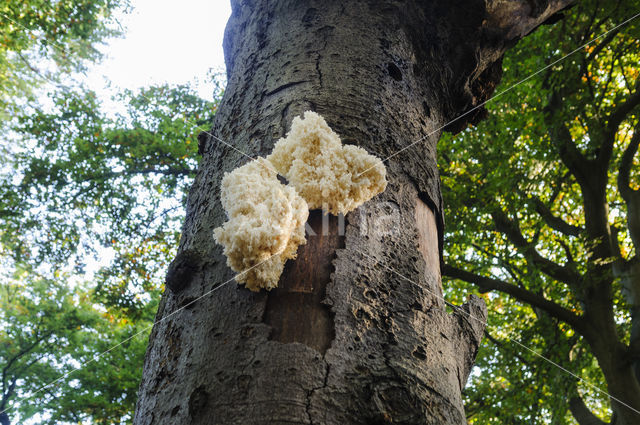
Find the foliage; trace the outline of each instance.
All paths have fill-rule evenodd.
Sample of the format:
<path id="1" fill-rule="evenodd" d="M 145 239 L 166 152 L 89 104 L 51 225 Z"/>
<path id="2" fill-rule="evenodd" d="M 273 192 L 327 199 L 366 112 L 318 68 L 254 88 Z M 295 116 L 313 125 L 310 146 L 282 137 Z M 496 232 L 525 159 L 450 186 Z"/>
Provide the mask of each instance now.
<path id="1" fill-rule="evenodd" d="M 2 410 L 16 408 L 15 419 L 24 420 L 35 415 L 41 423 L 79 422 L 92 417 L 95 423 L 124 423 L 129 419 L 135 402 L 146 342 L 145 338 L 134 338 L 97 359 L 95 355 L 142 331 L 146 337 L 157 302 L 148 303 L 143 318 L 135 321 L 93 303 L 91 290 L 81 285 L 69 285 L 70 275 L 59 273 L 52 279 L 41 276 L 33 269 L 17 268 L 12 276 L 6 276 L 1 285 L 0 308 L 0 364 L 2 368 Z M 80 366 L 85 366 L 66 379 L 56 380 Z M 29 401 L 15 402 L 28 396 Z"/>
<path id="2" fill-rule="evenodd" d="M 32 89 L 47 80 L 59 80 L 59 76 L 74 71 L 83 71 L 86 60 L 95 61 L 101 57 L 98 47 L 105 39 L 120 34 L 121 29 L 115 25 L 114 12 L 128 10 L 128 0 L 58 0 L 54 1 L 36 0 L 0 0 L 0 118 L 4 117 L 22 99 L 32 93 Z"/>
<path id="3" fill-rule="evenodd" d="M 11 359 L 29 347 L 29 351 L 11 365 L 5 390 L 15 381 L 15 389 L 5 403 L 11 414 L 23 420 L 32 416 L 47 423 L 74 422 L 90 419 L 95 423 L 129 423 L 134 406 L 148 333 L 162 289 L 164 268 L 175 253 L 186 194 L 197 165 L 197 134 L 209 128 L 222 92 L 219 85 L 212 102 L 199 98 L 189 86 L 162 86 L 120 94 L 116 100 L 127 105 L 124 111 L 111 116 L 103 112 L 95 94 L 84 89 L 49 93 L 50 104 L 26 107 L 0 145 L 5 154 L 0 169 L 0 247 L 5 272 L 11 271 L 0 297 L 0 320 L 4 329 L 0 366 L 10 365 Z M 36 389 L 143 329 L 142 334 L 40 393 Z"/>
<path id="4" fill-rule="evenodd" d="M 213 102 L 199 98 L 188 85 L 151 87 L 138 92 L 124 91 L 113 101 L 125 106 L 123 111 L 108 116 L 101 108 L 103 100 L 81 86 L 70 87 L 65 79 L 101 57 L 98 47 L 104 40 L 120 33 L 113 13 L 128 9 L 128 0 L 59 0 L 52 2 L 31 0 L 22 2 L 0 1 L 0 117 L 3 121 L 0 145 L 0 248 L 3 278 L 0 287 L 0 368 L 2 372 L 1 412 L 0 420 L 35 421 L 39 423 L 127 423 L 131 421 L 147 338 L 162 288 L 163 271 L 175 250 L 183 217 L 182 206 L 197 163 L 197 133 L 209 127 L 222 91 L 218 84 Z M 46 98 L 35 99 L 34 90 L 45 82 L 54 84 Z M 100 357 L 93 357 L 122 341 L 126 343 Z M 68 376 L 49 386 L 45 385 L 71 372 Z"/>
<path id="5" fill-rule="evenodd" d="M 603 313 L 603 322 L 611 321 L 616 333 L 612 339 L 629 348 L 632 308 L 624 291 L 624 280 L 619 271 L 632 269 L 638 262 L 638 246 L 634 247 L 627 223 L 633 216 L 618 184 L 623 156 L 638 135 L 637 101 L 640 54 L 640 24 L 635 20 L 551 67 L 548 71 L 499 96 L 488 105 L 491 117 L 475 129 L 441 139 L 439 150 L 447 219 L 445 274 L 453 295 L 473 283 L 488 303 L 491 312 L 485 340 L 477 361 L 478 369 L 466 394 L 470 423 L 514 424 L 519 423 L 574 423 L 567 401 L 580 395 L 593 412 L 604 419 L 610 417 L 609 399 L 518 344 L 523 344 L 603 389 L 609 384 L 594 354 L 592 321 L 596 305 L 611 309 L 610 317 Z M 505 76 L 498 93 L 617 25 L 640 9 L 638 1 L 584 1 L 565 13 L 564 19 L 553 26 L 543 28 L 521 41 L 504 59 Z M 640 187 L 640 173 L 630 172 L 628 186 L 631 191 Z M 597 214 L 604 215 L 604 223 L 597 222 Z M 638 157 L 630 162 L 637 171 Z"/>
<path id="6" fill-rule="evenodd" d="M 18 123 L 14 128 L 19 140 L 11 141 L 6 149 L 13 153 L 4 168 L 12 168 L 0 184 L 2 246 L 12 258 L 37 264 L 44 262 L 59 264 L 72 260 L 77 271 L 83 271 L 86 256 L 108 249 L 117 259 L 114 265 L 120 269 L 121 277 L 138 282 L 145 291 L 144 281 L 165 264 L 157 256 L 167 258 L 161 247 L 174 246 L 182 212 L 181 208 L 188 185 L 197 165 L 197 134 L 208 126 L 217 104 L 198 98 L 187 85 L 172 88 L 165 86 L 146 89 L 135 95 L 127 91 L 118 99 L 127 102 L 127 112 L 110 119 L 100 111 L 98 98 L 91 92 L 53 93 L 52 98 L 54 106 L 50 112 L 41 107 L 28 111 L 17 119 Z"/>

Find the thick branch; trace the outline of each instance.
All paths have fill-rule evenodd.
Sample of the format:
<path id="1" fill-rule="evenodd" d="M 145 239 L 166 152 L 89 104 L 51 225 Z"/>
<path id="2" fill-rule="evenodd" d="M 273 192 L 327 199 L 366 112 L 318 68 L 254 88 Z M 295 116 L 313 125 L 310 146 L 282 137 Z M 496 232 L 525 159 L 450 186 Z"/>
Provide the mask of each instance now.
<path id="1" fill-rule="evenodd" d="M 14 377 L 9 385 L 7 390 L 2 395 L 2 401 L 0 404 L 0 411 L 4 411 L 6 408 L 9 400 L 13 395 L 15 391 L 16 383 L 18 378 Z"/>
<path id="2" fill-rule="evenodd" d="M 640 79 L 637 79 L 635 85 L 635 91 L 625 100 L 621 103 L 617 107 L 610 116 L 608 122 L 608 127 L 610 131 L 617 131 L 618 127 L 624 120 L 627 116 L 636 106 L 640 105 Z"/>
<path id="3" fill-rule="evenodd" d="M 533 201 L 536 211 L 549 227 L 568 236 L 579 236 L 581 229 L 579 226 L 571 225 L 559 217 L 555 216 L 550 209 L 541 199 L 536 196 L 531 196 L 531 200 Z"/>
<path id="4" fill-rule="evenodd" d="M 640 142 L 640 124 L 634 129 L 634 133 L 629 143 L 622 156 L 619 168 L 618 179 L 618 187 L 621 195 L 627 206 L 627 224 L 631 238 L 636 249 L 636 255 L 639 259 L 638 252 L 640 249 L 640 189 L 633 189 L 630 185 L 630 175 L 634 156 L 638 150 Z"/>
<path id="5" fill-rule="evenodd" d="M 615 141 L 616 135 L 621 124 L 627 117 L 630 112 L 640 104 L 640 79 L 637 79 L 635 85 L 635 91 L 615 108 L 615 109 L 609 116 L 607 126 L 605 130 L 604 138 L 600 152 L 598 156 L 598 162 L 603 166 L 607 166 L 612 154 L 613 148 Z"/>
<path id="6" fill-rule="evenodd" d="M 580 425 L 609 425 L 597 417 L 591 412 L 584 402 L 580 397 L 577 396 L 572 398 L 569 403 L 569 408 L 572 414 L 576 420 Z"/>
<path id="7" fill-rule="evenodd" d="M 508 30 L 505 38 L 512 40 L 519 39 L 530 33 L 536 28 L 545 22 L 554 15 L 568 7 L 576 1 L 572 0 L 554 0 L 546 2 L 516 1 L 508 2 L 492 0 L 487 2 L 487 18 L 489 25 Z"/>
<path id="8" fill-rule="evenodd" d="M 634 133 L 629 143 L 622 156 L 620 163 L 618 176 L 617 180 L 618 188 L 622 197 L 627 203 L 630 202 L 630 198 L 633 194 L 639 192 L 630 187 L 630 173 L 633 163 L 633 159 L 640 145 L 640 124 L 634 129 Z"/>
<path id="9" fill-rule="evenodd" d="M 492 216 L 497 230 L 504 234 L 517 249 L 536 266 L 540 268 L 547 275 L 555 279 L 570 285 L 574 284 L 579 280 L 580 276 L 566 267 L 560 265 L 542 256 L 529 241 L 526 240 L 517 224 L 512 220 L 508 218 L 506 214 L 501 211 L 495 211 Z"/>
<path id="10" fill-rule="evenodd" d="M 558 147 L 558 152 L 563 162 L 583 187 L 588 184 L 591 171 L 591 163 L 580 151 L 576 146 L 569 130 L 564 123 L 557 123 L 553 122 L 553 117 L 559 113 L 562 107 L 562 95 L 556 91 L 551 97 L 549 103 L 545 108 L 545 116 L 544 116 L 549 133 L 553 143 Z"/>
<path id="11" fill-rule="evenodd" d="M 583 327 L 581 318 L 565 308 L 541 296 L 530 291 L 500 280 L 479 275 L 445 264 L 442 270 L 442 274 L 449 277 L 459 279 L 476 285 L 482 293 L 494 290 L 499 291 L 509 295 L 523 302 L 543 310 L 553 317 L 570 325 L 579 332 Z"/>

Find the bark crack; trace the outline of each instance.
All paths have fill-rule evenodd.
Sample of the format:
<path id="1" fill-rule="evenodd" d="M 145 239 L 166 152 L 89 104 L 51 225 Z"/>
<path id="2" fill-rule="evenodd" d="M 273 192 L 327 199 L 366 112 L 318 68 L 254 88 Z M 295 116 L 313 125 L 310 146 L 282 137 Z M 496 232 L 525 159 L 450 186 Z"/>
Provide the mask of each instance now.
<path id="1" fill-rule="evenodd" d="M 327 387 L 329 372 L 330 374 L 330 364 L 326 362 L 323 355 L 323 360 L 322 360 L 325 364 L 325 374 L 323 380 L 323 384 L 318 387 L 314 387 L 307 392 L 307 402 L 305 407 L 309 422 L 310 425 L 314 424 L 313 418 L 311 412 L 311 407 L 312 397 L 315 391 L 326 388 Z"/>
<path id="2" fill-rule="evenodd" d="M 319 85 L 322 90 L 323 87 L 323 76 L 322 72 L 320 68 L 320 63 L 322 56 L 320 52 L 326 49 L 328 42 L 328 38 L 334 27 L 330 26 L 326 26 L 319 29 L 318 32 L 324 42 L 322 46 L 315 51 L 316 55 L 317 55 L 315 63 L 315 69 L 318 76 Z"/>
<path id="3" fill-rule="evenodd" d="M 456 365 L 456 372 L 457 376 L 461 391 L 463 390 L 467 380 L 463 381 L 461 372 L 460 367 L 459 365 Z"/>
<path id="4" fill-rule="evenodd" d="M 301 84 L 309 82 L 309 80 L 301 80 L 297 81 L 293 81 L 282 85 L 268 92 L 266 92 L 264 96 L 266 97 L 270 96 L 287 89 Z"/>
<path id="5" fill-rule="evenodd" d="M 318 77 L 320 88 L 323 88 L 323 77 L 322 73 L 320 69 L 320 65 L 321 55 L 319 51 L 317 52 L 317 56 L 315 64 L 315 68 L 318 75 Z"/>
<path id="6" fill-rule="evenodd" d="M 285 137 L 287 132 L 287 120 L 286 120 L 288 112 L 290 107 L 293 102 L 290 101 L 285 104 L 281 111 L 280 128 L 281 126 L 281 137 Z"/>

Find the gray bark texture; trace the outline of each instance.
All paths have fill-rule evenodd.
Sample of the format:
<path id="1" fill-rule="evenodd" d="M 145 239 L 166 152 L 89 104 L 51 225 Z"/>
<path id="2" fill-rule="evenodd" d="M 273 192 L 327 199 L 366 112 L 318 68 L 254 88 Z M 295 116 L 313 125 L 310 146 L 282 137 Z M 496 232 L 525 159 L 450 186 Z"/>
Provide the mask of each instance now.
<path id="1" fill-rule="evenodd" d="M 228 84 L 211 133 L 235 147 L 208 137 L 201 138 L 202 162 L 189 197 L 179 253 L 170 268 L 165 292 L 150 339 L 134 424 L 381 424 L 466 424 L 461 393 L 467 379 L 483 332 L 487 309 L 476 297 L 450 315 L 441 297 L 440 260 L 443 220 L 435 150 L 441 127 L 488 98 L 500 78 L 502 55 L 507 48 L 570 3 L 564 0 L 544 1 L 323 1 L 250 0 L 232 2 L 232 14 L 224 36 Z M 246 155 L 268 155 L 277 139 L 289 130 L 292 118 L 309 109 L 320 113 L 347 144 L 357 144 L 387 161 L 388 189 L 341 221 L 312 212 L 308 223 L 318 235 L 309 235 L 296 260 L 288 262 L 277 290 L 253 293 L 230 281 L 196 302 L 192 302 L 233 277 L 211 232 L 226 219 L 218 198 L 222 174 L 248 162 Z M 479 107 L 446 127 L 455 132 L 482 118 L 483 110 Z M 420 144 L 401 150 L 421 138 Z"/>

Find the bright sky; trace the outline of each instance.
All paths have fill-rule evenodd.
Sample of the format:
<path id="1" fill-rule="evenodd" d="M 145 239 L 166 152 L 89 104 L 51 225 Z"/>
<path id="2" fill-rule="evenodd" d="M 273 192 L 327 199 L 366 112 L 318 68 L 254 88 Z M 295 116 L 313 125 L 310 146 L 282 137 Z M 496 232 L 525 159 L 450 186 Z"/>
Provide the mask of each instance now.
<path id="1" fill-rule="evenodd" d="M 130 0 L 134 9 L 131 13 L 119 16 L 118 20 L 125 29 L 124 37 L 110 41 L 102 50 L 106 56 L 100 64 L 91 68 L 84 82 L 103 99 L 103 107 L 105 111 L 122 110 L 122 106 L 110 101 L 110 96 L 120 89 L 136 89 L 154 84 L 168 83 L 172 84 L 193 83 L 202 98 L 211 99 L 214 85 L 204 83 L 209 69 L 224 70 L 224 60 L 222 44 L 225 25 L 231 12 L 229 0 L 184 0 L 177 6 L 176 0 Z M 99 262 L 87 257 L 87 273 L 93 273 L 113 259 L 113 252 L 108 249 L 102 249 Z"/>
<path id="2" fill-rule="evenodd" d="M 183 0 L 179 3 L 174 0 L 130 0 L 134 9 L 131 13 L 119 16 L 118 20 L 126 30 L 125 38 L 115 39 L 102 49 L 106 54 L 106 58 L 89 72 L 87 82 L 96 92 L 105 94 L 106 80 L 110 81 L 115 88 L 125 88 L 132 89 L 166 82 L 176 84 L 205 80 L 209 68 L 224 70 L 224 60 L 222 44 L 225 25 L 231 12 L 229 0 Z M 201 84 L 197 85 L 199 94 L 206 99 L 211 97 L 212 85 Z"/>
<path id="3" fill-rule="evenodd" d="M 109 97 L 120 89 L 136 89 L 154 84 L 168 83 L 172 84 L 193 83 L 202 98 L 212 98 L 213 84 L 204 84 L 209 69 L 224 70 L 224 60 L 222 44 L 225 25 L 231 12 L 229 0 L 183 0 L 179 3 L 174 0 L 131 0 L 133 10 L 128 14 L 119 16 L 118 20 L 125 29 L 124 37 L 112 40 L 101 49 L 106 56 L 100 64 L 92 67 L 85 78 L 80 77 L 92 89 L 102 96 L 108 109 L 116 105 L 110 105 Z M 100 262 L 87 257 L 87 273 L 93 273 L 101 266 L 108 264 L 113 259 L 113 253 L 106 249 L 101 251 Z M 43 418 L 38 414 L 25 423 L 30 425 L 40 423 Z"/>

